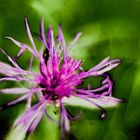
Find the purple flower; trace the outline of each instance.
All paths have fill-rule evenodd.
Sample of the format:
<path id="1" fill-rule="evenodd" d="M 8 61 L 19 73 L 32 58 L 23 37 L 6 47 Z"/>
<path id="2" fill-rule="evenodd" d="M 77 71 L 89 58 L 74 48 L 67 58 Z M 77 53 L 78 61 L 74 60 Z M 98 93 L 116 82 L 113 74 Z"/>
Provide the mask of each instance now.
<path id="1" fill-rule="evenodd" d="M 0 61 L 0 72 L 3 76 L 0 81 L 23 81 L 28 83 L 28 88 L 24 87 L 6 88 L 8 89 L 0 89 L 0 93 L 7 94 L 13 93 L 22 95 L 20 97 L 5 104 L 0 106 L 0 110 L 16 104 L 24 100 L 27 100 L 26 108 L 25 112 L 16 120 L 15 125 L 16 126 L 20 125 L 25 128 L 26 131 L 31 132 L 35 129 L 44 114 L 45 116 L 52 119 L 46 111 L 46 107 L 50 104 L 56 105 L 60 107 L 60 122 L 59 122 L 62 134 L 65 132 L 69 134 L 70 128 L 69 120 L 73 117 L 69 113 L 64 106 L 65 104 L 87 106 L 90 104 L 90 108 L 91 107 L 95 106 L 102 109 L 103 113 L 100 117 L 104 117 L 105 110 L 101 107 L 108 105 L 110 106 L 116 103 L 122 101 L 112 97 L 112 89 L 113 83 L 109 76 L 106 72 L 113 69 L 120 64 L 120 59 L 114 59 L 112 60 L 108 57 L 103 60 L 98 64 L 89 70 L 85 72 L 82 68 L 82 61 L 71 57 L 70 52 L 72 46 L 78 39 L 81 33 L 78 33 L 71 43 L 67 45 L 64 38 L 60 24 L 58 27 L 58 35 L 56 43 L 54 40 L 53 31 L 51 27 L 48 28 L 48 32 L 45 34 L 44 28 L 44 24 L 43 20 L 41 21 L 40 34 L 39 39 L 43 45 L 39 51 L 35 45 L 28 23 L 26 18 L 25 20 L 27 33 L 30 41 L 31 42 L 31 46 L 25 44 L 17 41 L 10 37 L 5 37 L 16 44 L 20 49 L 15 60 L 8 55 L 1 48 L 1 51 L 5 54 L 12 65 L 6 64 Z M 99 76 L 104 77 L 101 82 L 101 86 L 95 89 L 87 87 L 80 88 L 79 85 L 81 85 L 84 79 L 88 77 L 96 77 Z M 32 55 L 30 62 L 29 70 L 24 70 L 17 64 L 16 59 L 20 57 L 27 49 Z M 37 73 L 32 71 L 32 62 L 34 58 L 37 58 L 40 64 L 39 69 L 41 70 Z M 38 100 L 36 104 L 32 105 L 32 96 L 36 96 Z"/>

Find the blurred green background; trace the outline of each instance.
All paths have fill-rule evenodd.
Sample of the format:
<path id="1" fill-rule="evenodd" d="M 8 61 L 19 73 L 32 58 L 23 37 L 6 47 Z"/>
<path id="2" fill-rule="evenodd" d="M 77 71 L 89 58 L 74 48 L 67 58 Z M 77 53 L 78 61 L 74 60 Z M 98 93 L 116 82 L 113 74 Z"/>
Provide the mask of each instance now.
<path id="1" fill-rule="evenodd" d="M 28 18 L 32 31 L 39 33 L 39 26 L 42 16 L 45 20 L 46 31 L 48 25 L 52 25 L 57 36 L 57 27 L 58 23 L 61 23 L 64 34 L 68 42 L 72 39 L 77 32 L 84 32 L 74 48 L 73 53 L 77 58 L 84 59 L 84 69 L 89 69 L 104 58 L 108 56 L 112 58 L 119 58 L 122 60 L 122 64 L 117 68 L 110 72 L 115 82 L 114 93 L 113 93 L 115 97 L 127 99 L 127 102 L 123 103 L 117 107 L 109 109 L 107 109 L 107 114 L 106 119 L 102 120 L 99 119 L 99 110 L 90 110 L 77 107 L 69 108 L 73 113 L 80 111 L 82 113 L 80 120 L 71 123 L 72 133 L 78 140 L 136 140 L 140 139 L 140 57 L 140 0 L 0 0 L 0 47 L 7 51 L 10 55 L 15 56 L 18 50 L 16 46 L 4 38 L 5 34 L 13 37 L 20 41 L 29 43 L 25 30 L 24 17 Z M 0 112 L 0 140 L 4 140 L 11 130 L 12 124 L 17 117 L 23 110 L 25 104 L 21 104 L 11 108 L 10 108 Z M 27 140 L 59 140 L 59 127 L 43 118 L 36 130 Z M 23 68 L 27 68 L 30 57 L 28 53 L 25 56 L 20 58 L 20 63 Z M 12 96 L 0 95 L 0 104 L 1 104 L 14 97 Z M 14 83 L 5 82 L 0 84 L 0 88 L 13 86 L 16 84 Z M 0 53 L 0 61 L 7 61 L 5 57 Z M 19 138 L 15 136 L 14 140 L 19 140 Z"/>

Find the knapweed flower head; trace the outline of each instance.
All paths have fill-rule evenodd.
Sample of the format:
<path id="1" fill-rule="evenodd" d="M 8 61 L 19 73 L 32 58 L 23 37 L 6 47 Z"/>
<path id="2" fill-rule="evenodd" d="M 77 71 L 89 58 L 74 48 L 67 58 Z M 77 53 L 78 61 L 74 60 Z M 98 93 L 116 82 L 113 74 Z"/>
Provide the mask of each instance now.
<path id="1" fill-rule="evenodd" d="M 17 41 L 11 37 L 5 37 L 15 43 L 20 49 L 17 55 L 16 59 L 9 56 L 5 51 L 1 49 L 1 51 L 5 54 L 12 65 L 0 62 L 0 73 L 4 76 L 0 78 L 0 81 L 17 81 L 21 82 L 23 81 L 28 83 L 28 87 L 18 87 L 12 88 L 0 89 L 0 92 L 4 94 L 20 94 L 19 98 L 11 101 L 4 105 L 0 105 L 0 109 L 3 109 L 12 105 L 14 105 L 24 100 L 28 101 L 27 102 L 25 112 L 17 119 L 14 125 L 16 126 L 20 125 L 28 132 L 32 132 L 37 126 L 43 115 L 47 115 L 48 118 L 50 118 L 46 108 L 49 104 L 53 104 L 60 107 L 60 118 L 59 122 L 62 134 L 65 133 L 69 133 L 70 129 L 70 125 L 69 121 L 72 117 L 65 107 L 65 104 L 78 104 L 80 102 L 82 106 L 86 102 L 91 104 L 93 107 L 95 106 L 102 109 L 103 113 L 100 117 L 104 117 L 105 110 L 101 107 L 105 104 L 112 104 L 122 101 L 119 99 L 112 97 L 112 91 L 113 83 L 110 77 L 106 72 L 111 70 L 120 64 L 120 60 L 116 59 L 110 60 L 109 56 L 103 60 L 98 64 L 89 70 L 85 71 L 83 70 L 82 65 L 83 61 L 77 60 L 70 55 L 73 44 L 79 39 L 80 33 L 77 34 L 70 44 L 66 44 L 62 31 L 61 26 L 58 26 L 58 36 L 55 42 L 54 39 L 53 31 L 51 27 L 48 28 L 48 32 L 45 33 L 43 19 L 41 22 L 39 39 L 42 43 L 42 47 L 38 51 L 35 43 L 27 21 L 27 19 L 25 19 L 26 28 L 27 34 L 31 43 L 31 46 Z M 87 87 L 81 88 L 82 83 L 86 78 L 91 77 L 96 77 L 99 76 L 104 77 L 101 82 L 101 86 L 97 88 Z M 25 51 L 30 51 L 31 55 L 30 65 L 28 70 L 24 70 L 20 67 L 16 61 Z M 37 58 L 39 62 L 39 70 L 37 73 L 33 71 L 32 66 L 33 58 Z M 32 103 L 33 95 L 38 99 L 36 103 L 33 106 Z M 81 100 L 74 100 L 79 98 Z"/>

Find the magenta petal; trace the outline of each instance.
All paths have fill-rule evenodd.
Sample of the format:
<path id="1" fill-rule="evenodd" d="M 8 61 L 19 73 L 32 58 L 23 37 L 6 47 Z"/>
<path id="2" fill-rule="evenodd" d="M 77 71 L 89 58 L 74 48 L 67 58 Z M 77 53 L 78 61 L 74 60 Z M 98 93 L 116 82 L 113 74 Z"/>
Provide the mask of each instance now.
<path id="1" fill-rule="evenodd" d="M 61 111 L 60 125 L 61 128 L 65 130 L 62 131 L 65 131 L 69 133 L 70 129 L 70 126 L 68 117 L 67 112 L 63 105 L 61 103 L 60 107 Z"/>
<path id="2" fill-rule="evenodd" d="M 5 104 L 0 106 L 0 110 L 2 110 L 9 107 L 14 105 L 26 99 L 28 95 L 26 94 L 18 98 L 8 102 L 8 103 Z"/>
<path id="3" fill-rule="evenodd" d="M 61 26 L 60 24 L 58 27 L 59 36 L 58 34 L 58 43 L 60 43 L 61 42 L 64 47 L 66 45 L 64 37 Z"/>
<path id="4" fill-rule="evenodd" d="M 32 37 L 29 25 L 27 19 L 25 17 L 25 21 L 27 34 L 32 45 L 34 51 L 36 55 L 36 57 L 40 58 L 39 54 L 37 50 L 36 46 Z"/>
<path id="5" fill-rule="evenodd" d="M 32 107 L 32 108 L 28 110 L 20 117 L 16 120 L 15 125 L 15 126 L 20 125 L 22 125 L 25 129 L 25 130 L 30 132 L 34 130 L 39 122 L 45 110 L 47 104 L 46 103 L 38 102 L 37 104 Z"/>
<path id="6" fill-rule="evenodd" d="M 118 59 L 116 59 L 108 61 L 109 60 L 107 57 L 106 59 L 100 62 L 99 64 L 88 71 L 89 75 L 90 75 L 90 74 L 94 76 L 95 75 L 96 76 L 97 75 L 101 75 L 106 72 L 111 70 L 120 64 L 120 60 Z"/>
<path id="7" fill-rule="evenodd" d="M 42 18 L 41 22 L 40 31 L 41 33 L 41 37 L 43 44 L 47 47 L 45 48 L 49 49 L 47 43 L 44 29 L 44 20 Z"/>
<path id="8" fill-rule="evenodd" d="M 49 27 L 48 30 L 47 37 L 48 35 L 48 40 L 49 52 L 51 56 L 52 57 L 54 53 L 54 42 L 53 31 L 51 27 Z"/>
<path id="9" fill-rule="evenodd" d="M 77 33 L 75 37 L 74 38 L 70 43 L 71 46 L 75 44 L 78 40 L 82 34 L 83 33 Z"/>
<path id="10" fill-rule="evenodd" d="M 30 48 L 30 46 L 27 45 L 15 40 L 15 39 L 12 38 L 12 37 L 8 37 L 8 36 L 4 37 L 12 41 L 13 43 L 15 43 L 17 46 L 19 46 L 21 49 L 20 51 L 22 50 L 22 53 L 23 53 L 23 50 L 25 50 L 28 49 L 31 53 L 35 55 L 35 52 L 32 50 L 32 48 Z M 20 52 L 21 53 L 21 52 Z"/>
<path id="11" fill-rule="evenodd" d="M 10 93 L 15 94 L 24 94 L 30 91 L 29 89 L 25 88 L 8 88 L 6 89 L 0 89 L 0 92 L 6 94 L 12 94 Z"/>

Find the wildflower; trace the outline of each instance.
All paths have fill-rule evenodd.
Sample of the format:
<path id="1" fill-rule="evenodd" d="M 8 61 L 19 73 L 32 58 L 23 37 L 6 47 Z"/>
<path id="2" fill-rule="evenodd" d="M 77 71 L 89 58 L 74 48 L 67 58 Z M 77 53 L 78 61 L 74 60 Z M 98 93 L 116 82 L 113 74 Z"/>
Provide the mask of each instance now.
<path id="1" fill-rule="evenodd" d="M 69 121 L 72 116 L 70 114 L 66 109 L 64 105 L 67 104 L 73 104 L 77 105 L 80 101 L 81 106 L 85 102 L 102 109 L 103 113 L 100 117 L 105 117 L 105 112 L 102 106 L 110 103 L 110 105 L 122 101 L 112 97 L 112 91 L 113 83 L 109 76 L 106 72 L 113 69 L 120 64 L 120 59 L 115 59 L 111 60 L 107 57 L 94 67 L 87 71 L 84 71 L 81 66 L 83 61 L 77 60 L 71 57 L 70 53 L 70 49 L 73 44 L 79 39 L 80 33 L 78 33 L 71 43 L 67 45 L 64 38 L 60 24 L 58 28 L 57 46 L 54 40 L 53 31 L 50 26 L 46 35 L 44 28 L 44 23 L 42 19 L 41 23 L 39 40 L 43 43 L 43 47 L 38 51 L 35 44 L 28 24 L 27 19 L 25 19 L 27 34 L 31 43 L 31 47 L 23 43 L 17 41 L 11 37 L 5 37 L 15 43 L 20 49 L 18 53 L 16 58 L 19 58 L 27 49 L 32 55 L 30 62 L 30 70 L 24 70 L 17 64 L 16 59 L 14 59 L 8 55 L 7 55 L 5 51 L 1 49 L 2 52 L 6 55 L 8 59 L 12 64 L 12 67 L 11 65 L 0 62 L 0 73 L 4 76 L 0 78 L 0 81 L 22 81 L 27 82 L 30 88 L 22 87 L 8 88 L 4 89 L 0 89 L 0 93 L 7 94 L 13 93 L 22 95 L 20 97 L 5 104 L 0 106 L 0 110 L 16 104 L 24 100 L 28 101 L 27 102 L 25 111 L 16 121 L 14 126 L 22 125 L 27 132 L 32 132 L 36 127 L 44 114 L 47 114 L 47 117 L 51 117 L 46 113 L 46 108 L 49 104 L 53 104 L 60 107 L 60 124 L 61 132 L 64 133 L 64 132 L 69 133 L 70 129 Z M 89 88 L 83 88 L 77 87 L 82 84 L 83 80 L 88 77 L 95 77 L 100 76 L 104 78 L 101 82 L 101 86 L 95 89 Z M 32 71 L 32 62 L 34 58 L 37 58 L 40 64 L 39 69 L 41 70 L 37 73 Z M 37 96 L 38 100 L 36 104 L 32 105 L 32 96 Z M 79 98 L 80 100 L 76 100 Z"/>

